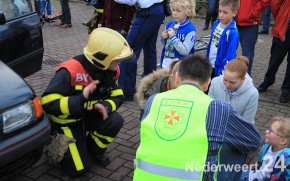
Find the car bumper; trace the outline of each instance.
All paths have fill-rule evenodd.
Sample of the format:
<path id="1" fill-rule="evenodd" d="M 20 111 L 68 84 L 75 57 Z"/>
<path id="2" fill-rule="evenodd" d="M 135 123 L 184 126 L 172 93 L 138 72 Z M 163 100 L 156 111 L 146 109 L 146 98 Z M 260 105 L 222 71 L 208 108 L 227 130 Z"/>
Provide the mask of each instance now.
<path id="1" fill-rule="evenodd" d="M 14 174 L 30 166 L 36 162 L 40 157 L 41 152 L 43 147 L 48 140 L 51 129 L 49 119 L 44 115 L 42 120 L 36 125 L 14 136 L 4 140 L 0 144 L 0 178 L 6 177 L 8 173 L 9 174 Z"/>

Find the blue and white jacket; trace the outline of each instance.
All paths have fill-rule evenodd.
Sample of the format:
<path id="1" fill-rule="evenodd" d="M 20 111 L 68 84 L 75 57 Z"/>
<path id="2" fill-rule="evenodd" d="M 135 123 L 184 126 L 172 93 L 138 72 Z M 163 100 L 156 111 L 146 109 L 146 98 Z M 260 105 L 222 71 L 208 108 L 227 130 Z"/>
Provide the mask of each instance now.
<path id="1" fill-rule="evenodd" d="M 216 59 L 214 67 L 215 67 L 216 76 L 223 74 L 224 68 L 227 63 L 232 60 L 236 58 L 236 51 L 238 47 L 239 43 L 239 35 L 238 30 L 236 26 L 236 23 L 233 19 L 232 22 L 223 31 L 218 44 L 218 47 Z M 209 56 L 210 48 L 214 31 L 220 22 L 219 20 L 213 24 L 211 33 L 211 37 L 208 46 L 206 54 L 207 59 Z"/>
<path id="2" fill-rule="evenodd" d="M 290 179 L 290 148 L 283 148 L 285 149 L 281 150 L 277 157 L 277 158 L 275 161 L 274 167 L 272 173 L 271 171 L 271 176 L 270 181 L 289 181 Z M 263 158 L 265 155 L 270 146 L 269 144 L 264 144 L 259 154 L 258 162 L 258 166 L 261 166 L 263 161 Z M 283 157 L 283 159 L 280 158 Z"/>
<path id="3" fill-rule="evenodd" d="M 160 39 L 161 43 L 165 46 L 164 47 L 162 51 L 160 62 L 160 64 L 161 66 L 164 58 L 164 57 L 166 41 L 168 40 L 172 42 L 174 47 L 174 58 L 181 59 L 185 56 L 194 53 L 195 37 L 196 33 L 196 29 L 193 23 L 188 19 L 186 21 L 180 24 L 178 30 L 177 28 L 176 34 L 169 39 L 162 39 L 162 36 Z M 168 30 L 169 28 L 173 28 L 175 21 L 173 20 L 166 24 L 165 30 Z"/>

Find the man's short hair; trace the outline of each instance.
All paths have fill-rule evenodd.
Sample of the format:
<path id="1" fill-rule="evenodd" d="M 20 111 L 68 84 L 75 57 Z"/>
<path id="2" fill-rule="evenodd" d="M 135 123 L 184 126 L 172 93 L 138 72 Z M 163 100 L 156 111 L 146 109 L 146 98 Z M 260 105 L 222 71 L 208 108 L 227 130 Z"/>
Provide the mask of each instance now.
<path id="1" fill-rule="evenodd" d="M 205 83 L 211 78 L 212 68 L 211 64 L 208 58 L 205 57 L 200 55 L 194 54 L 193 55 L 189 55 L 185 57 L 181 60 L 179 64 L 178 71 L 181 81 L 185 80 L 186 79 L 198 81 L 201 85 Z"/>
<path id="2" fill-rule="evenodd" d="M 219 3 L 219 5 L 226 6 L 230 6 L 232 10 L 238 10 L 240 5 L 240 0 L 220 0 Z"/>

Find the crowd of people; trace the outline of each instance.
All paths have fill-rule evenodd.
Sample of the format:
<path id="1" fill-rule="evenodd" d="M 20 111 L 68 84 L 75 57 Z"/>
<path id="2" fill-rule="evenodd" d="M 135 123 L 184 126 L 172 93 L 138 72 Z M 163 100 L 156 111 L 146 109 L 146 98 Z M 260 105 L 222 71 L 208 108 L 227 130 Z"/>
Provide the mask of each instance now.
<path id="1" fill-rule="evenodd" d="M 274 82 L 277 70 L 288 53 L 288 63 L 279 101 L 284 104 L 290 101 L 290 66 L 289 62 L 290 38 L 290 1 L 284 0 L 259 0 L 209 0 L 209 8 L 203 30 L 208 30 L 211 19 L 212 24 L 209 44 L 205 55 L 197 55 L 194 50 L 197 32 L 192 19 L 195 15 L 195 0 L 170 0 L 169 4 L 173 20 L 167 23 L 163 32 L 158 36 L 159 29 L 164 20 L 167 1 L 159 0 L 93 0 L 92 4 L 96 5 L 93 18 L 83 24 L 88 27 L 90 36 L 82 54 L 74 57 L 58 66 L 55 74 L 42 96 L 42 105 L 52 124 L 52 135 L 56 136 L 60 134 L 73 140 L 60 149 L 67 149 L 56 162 L 61 162 L 65 171 L 72 176 L 82 175 L 90 168 L 92 160 L 105 167 L 111 162 L 105 152 L 108 145 L 112 142 L 122 127 L 124 119 L 116 110 L 126 101 L 134 101 L 134 96 L 141 107 L 140 144 L 136 152 L 134 180 L 202 180 L 206 181 L 219 180 L 233 180 L 250 181 L 270 179 L 275 180 L 290 180 L 290 118 L 275 117 L 266 133 L 265 140 L 258 162 L 259 167 L 254 170 L 229 172 L 224 169 L 205 169 L 224 164 L 238 165 L 242 166 L 245 162 L 248 154 L 255 152 L 261 145 L 261 136 L 255 125 L 255 117 L 258 105 L 259 93 L 266 91 Z M 272 31 L 273 37 L 269 66 L 263 82 L 258 88 L 254 87 L 251 76 L 255 47 L 259 31 L 260 15 L 267 6 L 271 9 L 275 23 Z M 63 14 L 60 27 L 67 28 L 72 27 L 68 0 L 61 0 Z M 142 49 L 144 55 L 143 78 L 136 94 L 136 81 L 137 63 Z M 156 43 L 159 37 L 164 46 L 160 60 L 160 71 L 157 66 Z M 186 163 L 191 163 L 203 169 L 187 170 Z M 236 50 L 241 43 L 242 55 L 237 57 Z M 48 156 L 56 155 L 56 150 L 47 149 Z M 55 148 L 56 141 L 52 141 L 49 148 Z"/>

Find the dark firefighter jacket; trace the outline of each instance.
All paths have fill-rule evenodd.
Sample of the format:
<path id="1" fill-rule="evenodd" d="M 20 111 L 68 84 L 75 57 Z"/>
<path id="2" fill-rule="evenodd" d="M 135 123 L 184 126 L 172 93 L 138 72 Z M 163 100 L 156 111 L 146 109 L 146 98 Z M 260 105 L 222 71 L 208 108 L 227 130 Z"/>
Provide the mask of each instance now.
<path id="1" fill-rule="evenodd" d="M 94 66 L 86 59 L 84 55 L 79 55 L 70 60 L 67 61 L 57 67 L 55 76 L 52 79 L 47 88 L 43 93 L 41 101 L 45 112 L 52 121 L 61 124 L 65 124 L 75 122 L 81 119 L 87 107 L 96 103 L 100 103 L 106 107 L 109 113 L 114 111 L 120 107 L 124 101 L 123 91 L 117 83 L 116 71 L 102 70 Z M 85 86 L 89 84 L 93 80 L 99 80 L 100 82 L 97 86 L 96 91 L 90 95 L 88 100 L 85 99 L 82 92 Z M 76 66 L 81 64 L 83 66 Z"/>

